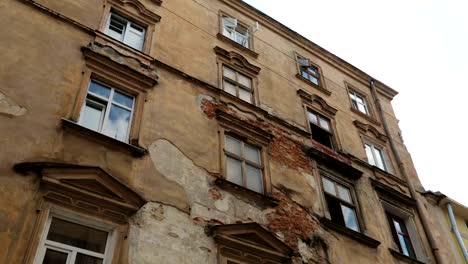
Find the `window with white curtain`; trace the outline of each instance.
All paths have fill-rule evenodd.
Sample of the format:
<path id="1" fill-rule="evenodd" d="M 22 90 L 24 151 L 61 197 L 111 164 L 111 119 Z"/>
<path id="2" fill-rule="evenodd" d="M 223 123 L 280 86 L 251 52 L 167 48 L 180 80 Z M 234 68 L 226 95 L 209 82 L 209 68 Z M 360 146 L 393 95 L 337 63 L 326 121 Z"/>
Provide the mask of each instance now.
<path id="1" fill-rule="evenodd" d="M 379 168 L 385 171 L 390 172 L 390 165 L 387 159 L 386 153 L 384 151 L 382 147 L 366 142 L 365 144 L 365 148 L 366 154 L 369 164 L 370 164 Z"/>

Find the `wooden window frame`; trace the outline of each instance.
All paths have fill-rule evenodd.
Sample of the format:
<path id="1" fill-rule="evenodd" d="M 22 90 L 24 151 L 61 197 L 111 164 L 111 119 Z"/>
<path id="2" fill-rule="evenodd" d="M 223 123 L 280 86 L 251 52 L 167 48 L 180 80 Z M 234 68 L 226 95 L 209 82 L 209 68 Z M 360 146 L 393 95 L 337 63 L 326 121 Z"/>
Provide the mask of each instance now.
<path id="1" fill-rule="evenodd" d="M 116 105 L 130 111 L 129 127 L 127 128 L 125 140 L 122 140 L 123 142 L 128 143 L 131 129 L 132 125 L 134 111 L 135 101 L 136 101 L 134 95 L 127 94 L 120 89 L 115 88 L 99 81 L 96 81 L 96 79 L 91 78 L 88 85 L 88 89 L 81 109 L 79 118 L 77 123 L 81 125 L 82 119 L 82 115 L 89 98 L 88 95 L 90 94 L 89 87 L 92 82 L 102 85 L 111 90 L 110 94 L 108 99 L 104 99 L 98 98 L 106 101 L 106 105 L 104 106 L 105 112 L 104 116 L 101 119 L 99 124 L 100 128 L 96 132 L 103 134 L 103 130 L 105 129 L 104 125 L 107 125 L 108 119 L 112 105 Z M 119 104 L 113 100 L 113 96 L 115 93 L 117 91 L 128 96 L 131 96 L 133 100 L 132 102 L 133 104 L 131 110 L 126 106 Z"/>
<path id="2" fill-rule="evenodd" d="M 234 68 L 230 65 L 225 63 L 221 63 L 221 78 L 222 78 L 220 86 L 224 92 L 225 91 L 227 93 L 224 87 L 224 81 L 230 82 L 233 86 L 235 86 L 236 91 L 236 95 L 231 95 L 245 102 L 253 105 L 257 105 L 257 93 L 255 87 L 254 80 L 253 76 L 249 75 L 244 72 Z M 246 87 L 238 82 L 238 75 L 241 74 L 250 79 L 251 83 L 251 88 Z M 251 94 L 251 102 L 246 101 L 240 98 L 239 88 L 250 92 Z M 236 80 L 233 80 L 225 76 L 224 75 L 224 69 L 225 67 L 235 72 L 236 78 Z"/>
<path id="3" fill-rule="evenodd" d="M 96 41 L 100 41 L 110 43 L 128 52 L 128 51 L 140 57 L 147 59 L 145 55 L 150 54 L 151 50 L 153 36 L 156 28 L 156 24 L 160 21 L 161 17 L 148 9 L 139 0 L 107 0 L 101 17 L 102 17 L 97 33 Z M 145 33 L 143 45 L 141 50 L 136 49 L 126 44 L 107 35 L 106 31 L 109 20 L 112 13 L 116 14 L 126 20 L 136 24 L 145 29 Z"/>
<path id="4" fill-rule="evenodd" d="M 356 194 L 355 186 L 354 182 L 348 180 L 342 179 L 343 178 L 324 170 L 323 168 L 319 168 L 319 173 L 320 179 L 319 179 L 321 191 L 322 191 L 324 208 L 326 209 L 325 214 L 325 218 L 340 226 L 359 233 L 364 233 L 365 229 L 365 224 L 362 213 L 360 209 L 360 203 L 358 198 Z M 355 204 L 349 204 L 348 202 L 344 201 L 337 197 L 333 197 L 336 199 L 340 199 L 340 202 L 344 202 L 347 207 L 351 206 L 354 210 L 359 231 L 356 231 L 345 226 L 346 225 L 341 225 L 333 221 L 330 214 L 328 204 L 326 200 L 326 195 L 332 195 L 326 193 L 323 181 L 323 178 L 326 178 L 331 181 L 347 188 L 348 189 L 352 200 Z"/>
<path id="5" fill-rule="evenodd" d="M 251 26 L 244 22 L 234 16 L 231 15 L 226 12 L 220 10 L 218 14 L 218 24 L 219 30 L 217 36 L 218 39 L 244 52 L 250 56 L 257 58 L 259 54 L 255 52 L 254 45 L 254 32 L 251 32 Z M 224 35 L 223 32 L 224 27 L 223 26 L 223 17 L 225 17 L 237 19 L 238 22 L 241 26 L 246 28 L 249 35 L 248 39 L 249 47 L 246 47 L 231 39 L 231 38 Z"/>
<path id="6" fill-rule="evenodd" d="M 226 98 L 230 98 L 234 99 L 239 102 L 250 105 L 258 106 L 260 105 L 259 101 L 258 80 L 258 75 L 261 69 L 258 67 L 252 64 L 244 57 L 238 53 L 232 51 L 228 51 L 220 47 L 215 47 L 214 50 L 217 56 L 216 60 L 218 71 L 218 87 L 223 91 L 222 95 L 222 99 Z M 224 90 L 224 82 L 223 67 L 227 67 L 233 70 L 237 73 L 239 73 L 251 79 L 252 102 L 248 102 L 243 100 L 237 96 L 232 95 L 228 93 Z"/>
<path id="7" fill-rule="evenodd" d="M 350 109 L 351 111 L 368 120 L 374 124 L 380 127 L 380 123 L 377 118 L 375 114 L 375 111 L 373 105 L 371 101 L 371 96 L 369 96 L 364 92 L 363 91 L 358 89 L 346 82 L 345 81 L 345 86 L 348 94 L 348 98 L 350 105 Z M 353 105 L 352 99 L 350 97 L 351 92 L 359 96 L 364 100 L 367 107 L 368 114 L 366 114 L 355 108 Z"/>
<path id="8" fill-rule="evenodd" d="M 328 96 L 331 95 L 331 91 L 330 91 L 326 88 L 324 76 L 321 67 L 308 58 L 299 54 L 300 53 L 294 52 L 294 55 L 296 67 L 297 72 L 296 77 L 301 80 L 307 83 Z M 302 76 L 301 73 L 301 67 L 303 67 L 299 65 L 299 59 L 305 59 L 309 61 L 311 66 L 312 66 L 317 69 L 318 77 L 318 84 L 316 84 L 308 79 Z"/>
<path id="9" fill-rule="evenodd" d="M 258 148 L 260 152 L 260 158 L 263 168 L 263 173 L 262 177 L 263 183 L 263 193 L 259 193 L 242 186 L 232 183 L 233 184 L 249 192 L 262 195 L 268 198 L 272 191 L 268 155 L 271 141 L 273 137 L 270 133 L 239 119 L 226 112 L 218 112 L 217 115 L 218 123 L 219 161 L 220 174 L 223 180 L 228 182 L 226 175 L 227 166 L 226 166 L 225 143 L 225 139 L 226 135 L 242 140 L 245 143 Z"/>
<path id="10" fill-rule="evenodd" d="M 422 244 L 423 239 L 419 234 L 424 232 L 422 230 L 418 230 L 418 228 L 416 225 L 415 218 L 417 214 L 414 212 L 413 205 L 404 205 L 400 202 L 386 196 L 380 196 L 383 212 L 384 218 L 384 222 L 387 226 L 387 235 L 390 236 L 390 241 L 392 241 L 392 245 L 389 249 L 392 255 L 396 257 L 401 259 L 406 260 L 416 261 L 416 263 L 420 263 L 418 260 L 426 259 L 427 254 Z M 395 216 L 401 219 L 404 223 L 407 230 L 408 234 L 414 254 L 414 256 L 407 256 L 402 253 L 398 244 L 395 240 L 392 233 L 393 231 L 387 216 L 389 214 Z"/>
<path id="11" fill-rule="evenodd" d="M 103 263 L 114 263 L 113 258 L 116 253 L 115 251 L 118 237 L 118 230 L 119 226 L 111 222 L 104 221 L 101 219 L 94 218 L 80 213 L 64 210 L 66 209 L 51 205 L 48 209 L 47 212 L 46 220 L 43 226 L 42 232 L 36 255 L 33 264 L 40 264 L 43 259 L 47 248 L 51 248 L 58 249 L 58 251 L 64 250 L 71 251 L 72 259 L 73 260 L 77 253 L 82 253 L 88 250 L 80 249 L 74 246 L 62 245 L 57 245 L 62 243 L 52 241 L 53 245 L 46 245 L 51 243 L 46 238 L 50 230 L 50 225 L 53 218 L 55 218 L 103 231 L 108 233 L 105 252 L 101 254 L 96 253 L 95 256 L 102 255 Z M 94 255 L 89 255 L 85 253 L 89 257 Z"/>
<path id="12" fill-rule="evenodd" d="M 394 172 L 393 162 L 388 154 L 387 149 L 384 144 L 378 142 L 366 136 L 362 135 L 361 134 L 361 138 L 363 146 L 366 159 L 365 159 L 367 163 L 371 166 L 383 171 L 387 173 L 393 174 Z M 380 151 L 382 155 L 382 160 L 384 164 L 385 169 L 380 168 L 376 165 L 371 164 L 367 155 L 366 149 L 366 145 L 370 145 L 374 150 L 374 148 L 380 150 Z M 373 154 L 374 156 L 374 151 Z"/>
<path id="13" fill-rule="evenodd" d="M 227 181 L 227 167 L 226 162 L 228 157 L 235 159 L 241 162 L 242 170 L 241 168 L 242 178 L 242 187 L 254 191 L 254 190 L 248 188 L 247 184 L 246 165 L 249 165 L 258 169 L 260 169 L 261 173 L 262 181 L 262 192 L 258 192 L 264 195 L 266 190 L 265 171 L 264 161 L 265 159 L 264 151 L 264 147 L 260 146 L 248 139 L 229 132 L 224 132 L 224 142 L 222 142 L 223 155 L 224 161 L 223 176 Z M 260 164 L 256 164 L 252 162 L 247 160 L 244 155 L 244 149 L 245 149 L 244 145 L 248 145 L 258 150 L 260 160 Z M 233 153 L 228 151 L 225 146 L 227 136 L 234 139 L 240 141 L 241 147 L 241 157 Z"/>
<path id="14" fill-rule="evenodd" d="M 314 126 L 316 126 L 320 129 L 324 130 L 326 132 L 330 135 L 330 139 L 331 147 L 324 145 L 317 141 L 316 142 L 323 146 L 327 147 L 333 150 L 338 150 L 339 146 L 338 141 L 336 137 L 336 128 L 334 118 L 317 109 L 306 104 L 305 106 L 304 104 L 304 109 L 307 123 L 307 127 L 308 131 L 312 134 L 312 127 L 311 123 L 308 116 L 310 111 L 311 112 L 315 114 L 327 118 L 329 122 L 330 131 L 326 131 L 326 130 L 317 125 Z M 312 135 L 312 139 L 313 139 L 313 135 Z"/>

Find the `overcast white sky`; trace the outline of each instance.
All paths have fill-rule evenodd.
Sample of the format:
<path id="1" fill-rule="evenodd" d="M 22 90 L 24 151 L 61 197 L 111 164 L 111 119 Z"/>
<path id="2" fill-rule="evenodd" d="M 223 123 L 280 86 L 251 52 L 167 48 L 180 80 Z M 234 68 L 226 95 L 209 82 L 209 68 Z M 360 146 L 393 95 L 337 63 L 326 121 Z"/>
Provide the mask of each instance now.
<path id="1" fill-rule="evenodd" d="M 331 52 L 400 92 L 392 103 L 397 115 L 406 145 L 413 157 L 420 179 L 427 190 L 440 191 L 468 207 L 468 174 L 463 166 L 468 164 L 466 152 L 468 145 L 468 0 L 389 0 L 385 1 L 375 0 L 326 0 L 321 1 L 311 0 L 243 0 Z"/>

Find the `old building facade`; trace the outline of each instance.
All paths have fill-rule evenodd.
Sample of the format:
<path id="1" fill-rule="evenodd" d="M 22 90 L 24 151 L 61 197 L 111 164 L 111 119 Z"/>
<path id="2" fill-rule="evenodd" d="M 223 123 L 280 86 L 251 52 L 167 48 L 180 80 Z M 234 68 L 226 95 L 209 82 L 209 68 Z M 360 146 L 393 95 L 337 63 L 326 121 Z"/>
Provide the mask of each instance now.
<path id="1" fill-rule="evenodd" d="M 422 188 L 408 152 L 403 143 L 391 102 L 397 92 L 243 2 L 233 0 L 36 0 L 0 0 L 0 19 L 6 27 L 1 28 L 0 101 L 1 164 L 0 172 L 0 263 L 398 263 L 457 263 L 450 248 L 445 248 L 444 231 L 434 225 L 419 192 Z"/>

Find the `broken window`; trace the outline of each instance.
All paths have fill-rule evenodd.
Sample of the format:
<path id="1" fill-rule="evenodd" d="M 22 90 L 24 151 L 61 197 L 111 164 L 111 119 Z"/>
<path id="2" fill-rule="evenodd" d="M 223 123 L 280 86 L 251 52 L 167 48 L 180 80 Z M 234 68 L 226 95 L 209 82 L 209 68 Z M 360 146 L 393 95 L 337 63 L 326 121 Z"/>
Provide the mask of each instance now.
<path id="1" fill-rule="evenodd" d="M 309 121 L 312 138 L 313 139 L 321 144 L 326 146 L 333 149 L 332 138 L 333 135 L 332 132 L 331 124 L 329 119 L 321 115 L 316 113 L 309 110 L 307 113 L 308 119 Z"/>
<path id="2" fill-rule="evenodd" d="M 350 89 L 349 94 L 351 101 L 352 107 L 362 113 L 368 115 L 370 115 L 370 113 L 368 105 L 366 101 L 365 97 Z"/>
<path id="3" fill-rule="evenodd" d="M 246 102 L 253 103 L 253 94 L 252 79 L 249 77 L 230 68 L 226 66 L 223 66 L 223 90 L 232 95 L 237 97 Z"/>
<path id="4" fill-rule="evenodd" d="M 411 242 L 410 236 L 404 220 L 396 215 L 391 214 L 387 212 L 387 217 L 390 227 L 392 235 L 394 241 L 398 246 L 399 252 L 407 256 L 415 259 L 416 255 L 413 246 Z"/>
<path id="5" fill-rule="evenodd" d="M 264 191 L 263 168 L 261 156 L 261 148 L 246 143 L 242 140 L 226 135 L 225 138 L 224 150 L 225 158 L 226 180 L 256 192 L 263 193 Z"/>
<path id="6" fill-rule="evenodd" d="M 359 232 L 360 230 L 356 213 L 356 206 L 352 196 L 350 188 L 346 186 L 336 182 L 329 178 L 322 176 L 322 180 L 325 198 L 328 209 L 329 214 L 332 221 L 339 225 L 344 226 L 355 231 Z"/>
<path id="7" fill-rule="evenodd" d="M 223 16 L 222 19 L 223 35 L 229 38 L 239 44 L 247 48 L 249 48 L 249 32 L 248 28 L 240 23 L 237 19 L 225 16 Z"/>
<path id="8" fill-rule="evenodd" d="M 379 168 L 385 171 L 390 172 L 389 168 L 390 168 L 388 163 L 386 159 L 386 155 L 381 147 L 375 145 L 367 142 L 365 144 L 365 148 L 366 154 L 369 164 L 370 164 Z"/>
<path id="9" fill-rule="evenodd" d="M 80 116 L 78 123 L 83 126 L 92 130 L 99 132 L 108 136 L 127 143 L 130 129 L 134 105 L 134 97 L 123 92 L 104 85 L 96 81 L 92 80 L 89 85 L 87 95 Z"/>
<path id="10" fill-rule="evenodd" d="M 301 76 L 314 84 L 319 86 L 321 85 L 320 80 L 320 75 L 318 67 L 315 66 L 311 64 L 310 60 L 298 56 L 297 58 L 297 62 L 299 67 L 299 71 Z"/>
<path id="11" fill-rule="evenodd" d="M 38 253 L 36 263 L 49 264 L 99 264 L 111 262 L 108 259 L 110 249 L 108 244 L 109 232 L 75 222 L 62 219 L 54 216 L 50 216 L 46 229 L 46 234 Z"/>
<path id="12" fill-rule="evenodd" d="M 105 33 L 111 37 L 131 47 L 141 51 L 143 48 L 145 37 L 145 28 L 122 17 L 114 13 L 111 13 L 106 27 Z"/>

